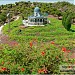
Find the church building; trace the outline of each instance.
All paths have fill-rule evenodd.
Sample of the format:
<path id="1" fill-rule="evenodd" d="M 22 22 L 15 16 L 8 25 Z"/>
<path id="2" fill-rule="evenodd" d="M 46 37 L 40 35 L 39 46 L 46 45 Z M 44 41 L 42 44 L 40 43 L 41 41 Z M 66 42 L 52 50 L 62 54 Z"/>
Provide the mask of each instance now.
<path id="1" fill-rule="evenodd" d="M 35 7 L 34 12 L 34 14 L 33 15 L 28 17 L 28 20 L 23 20 L 23 24 L 27 26 L 37 26 L 40 25 L 38 26 L 42 25 L 47 24 L 47 17 L 46 17 L 42 15 L 39 7 Z"/>

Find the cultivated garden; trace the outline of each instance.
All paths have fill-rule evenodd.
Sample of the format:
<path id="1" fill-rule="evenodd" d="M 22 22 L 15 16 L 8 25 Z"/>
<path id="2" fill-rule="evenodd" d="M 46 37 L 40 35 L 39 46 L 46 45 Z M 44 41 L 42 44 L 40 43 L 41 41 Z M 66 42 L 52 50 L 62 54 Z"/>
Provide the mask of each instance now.
<path id="1" fill-rule="evenodd" d="M 72 66 L 69 65 L 75 65 L 75 50 L 74 52 L 75 46 L 75 25 L 73 24 L 71 24 L 72 17 L 72 13 L 70 16 L 70 13 L 66 12 L 67 13 L 64 13 L 62 20 L 58 20 L 57 18 L 52 18 L 48 16 L 48 21 L 49 19 L 51 23 L 41 27 L 40 26 L 34 27 L 36 26 L 30 27 L 28 27 L 24 28 L 22 22 L 22 18 L 20 14 L 20 18 L 18 20 L 10 22 L 10 31 L 9 29 L 9 25 L 7 24 L 3 27 L 2 31 L 5 36 L 5 37 L 2 38 L 3 41 L 2 42 L 0 45 L 0 74 L 60 74 L 64 73 L 67 74 L 67 72 L 61 72 L 60 70 L 60 66 L 63 65 L 68 65 L 67 69 L 72 69 Z M 68 72 L 74 74 L 75 72 Z"/>

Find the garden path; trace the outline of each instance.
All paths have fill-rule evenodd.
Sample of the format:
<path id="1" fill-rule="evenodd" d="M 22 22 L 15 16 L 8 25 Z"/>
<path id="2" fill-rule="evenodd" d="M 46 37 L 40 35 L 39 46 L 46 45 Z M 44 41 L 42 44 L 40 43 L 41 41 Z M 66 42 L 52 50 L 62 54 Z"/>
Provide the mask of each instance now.
<path id="1" fill-rule="evenodd" d="M 0 26 L 0 44 L 8 44 L 9 46 L 13 46 L 19 44 L 15 41 L 10 41 L 9 37 L 7 36 L 9 35 L 4 35 L 2 32 L 2 28 L 7 24 L 5 23 L 4 25 Z M 16 17 L 15 21 L 19 19 L 20 17 L 21 16 L 17 16 L 17 19 Z"/>

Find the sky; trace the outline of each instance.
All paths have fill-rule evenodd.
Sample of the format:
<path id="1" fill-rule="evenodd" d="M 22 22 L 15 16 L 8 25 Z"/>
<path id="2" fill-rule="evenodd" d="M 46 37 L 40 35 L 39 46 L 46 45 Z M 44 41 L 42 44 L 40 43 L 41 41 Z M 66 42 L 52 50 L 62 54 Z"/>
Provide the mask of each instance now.
<path id="1" fill-rule="evenodd" d="M 35 1 L 40 2 L 52 2 L 63 1 L 67 1 L 71 3 L 75 4 L 75 0 L 0 0 L 0 5 L 5 4 L 3 5 L 8 4 L 12 3 L 12 4 L 16 2 L 22 1 L 26 1 L 37 2 Z"/>

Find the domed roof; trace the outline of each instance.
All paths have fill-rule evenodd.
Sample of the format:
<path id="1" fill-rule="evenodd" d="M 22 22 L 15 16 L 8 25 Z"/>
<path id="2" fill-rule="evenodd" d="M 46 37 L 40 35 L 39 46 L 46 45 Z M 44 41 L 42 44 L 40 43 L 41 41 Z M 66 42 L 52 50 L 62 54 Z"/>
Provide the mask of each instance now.
<path id="1" fill-rule="evenodd" d="M 39 7 L 35 7 L 34 12 L 40 12 L 40 8 Z"/>

